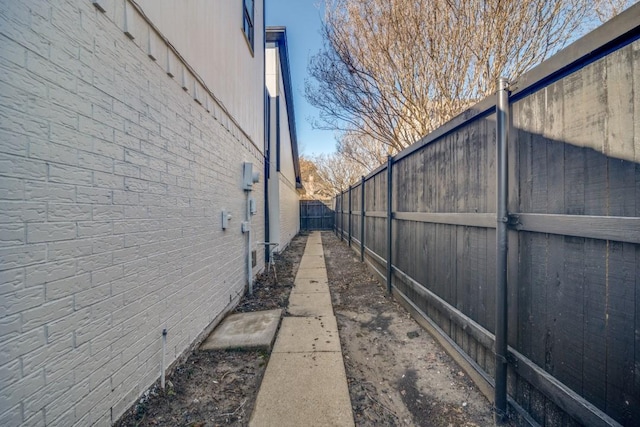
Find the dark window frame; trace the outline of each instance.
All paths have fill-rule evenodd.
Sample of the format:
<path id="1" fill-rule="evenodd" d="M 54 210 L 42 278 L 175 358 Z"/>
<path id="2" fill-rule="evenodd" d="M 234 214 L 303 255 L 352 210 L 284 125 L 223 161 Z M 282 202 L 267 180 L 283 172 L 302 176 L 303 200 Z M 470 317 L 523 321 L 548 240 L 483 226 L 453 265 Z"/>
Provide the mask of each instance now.
<path id="1" fill-rule="evenodd" d="M 254 25 L 255 9 L 255 0 L 242 0 L 243 4 L 243 19 L 242 30 L 252 55 L 254 51 L 255 33 Z"/>

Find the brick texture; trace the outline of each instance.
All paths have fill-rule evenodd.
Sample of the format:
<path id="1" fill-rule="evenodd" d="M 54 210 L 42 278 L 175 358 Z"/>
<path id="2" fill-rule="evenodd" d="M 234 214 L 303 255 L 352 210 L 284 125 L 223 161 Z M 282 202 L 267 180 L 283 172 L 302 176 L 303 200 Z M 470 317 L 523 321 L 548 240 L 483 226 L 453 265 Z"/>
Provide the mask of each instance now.
<path id="1" fill-rule="evenodd" d="M 252 161 L 261 172 L 263 161 L 262 141 L 250 141 L 173 53 L 171 66 L 185 71 L 190 90 L 183 90 L 182 71 L 168 75 L 165 61 L 151 58 L 171 52 L 153 30 L 151 43 L 129 38 L 123 33 L 120 2 L 100 1 L 103 12 L 87 0 L 75 2 L 26 0 L 0 2 L 0 170 L 0 394 L 0 425 L 110 425 L 160 376 L 162 330 L 167 327 L 167 359 L 170 364 L 191 347 L 208 327 L 245 292 L 247 237 L 240 231 L 247 201 L 241 185 L 242 161 Z M 255 185 L 252 195 L 258 202 L 258 214 L 252 217 L 253 241 L 264 240 L 264 196 L 262 183 Z M 148 25 L 141 16 L 135 16 L 135 34 L 149 34 Z M 233 216 L 228 230 L 221 230 L 221 211 L 225 209 Z M 255 273 L 264 266 L 263 251 L 259 251 Z M 262 93 L 256 95 L 256 102 L 262 102 Z"/>

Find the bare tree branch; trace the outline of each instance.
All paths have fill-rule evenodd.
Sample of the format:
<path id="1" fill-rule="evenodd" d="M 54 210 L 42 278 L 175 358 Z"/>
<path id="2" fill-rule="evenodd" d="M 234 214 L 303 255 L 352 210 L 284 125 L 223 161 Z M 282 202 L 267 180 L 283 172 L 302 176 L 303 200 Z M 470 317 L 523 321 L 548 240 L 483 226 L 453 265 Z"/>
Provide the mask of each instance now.
<path id="1" fill-rule="evenodd" d="M 632 3 L 628 0 L 524 0 L 514 1 L 492 0 L 326 0 L 323 33 L 326 47 L 311 59 L 306 90 L 307 99 L 321 111 L 321 122 L 315 126 L 341 131 L 343 135 L 338 152 L 351 161 L 370 169 L 382 157 L 400 151 L 494 91 L 497 78 L 503 76 L 514 79 L 549 56 L 575 37 L 595 15 L 607 19 Z"/>

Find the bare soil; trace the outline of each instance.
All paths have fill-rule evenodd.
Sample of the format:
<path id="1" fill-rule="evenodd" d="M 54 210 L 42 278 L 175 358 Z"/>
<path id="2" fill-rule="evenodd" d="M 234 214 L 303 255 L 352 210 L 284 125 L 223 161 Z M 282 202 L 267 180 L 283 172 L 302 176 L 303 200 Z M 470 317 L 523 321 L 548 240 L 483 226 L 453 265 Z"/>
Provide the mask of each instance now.
<path id="1" fill-rule="evenodd" d="M 201 351 L 196 349 L 167 376 L 166 389 L 162 391 L 158 380 L 121 418 L 115 426 L 184 426 L 197 427 L 231 425 L 246 426 L 249 420 L 269 356 L 265 351 Z M 276 265 L 277 285 L 273 272 L 269 271 L 258 276 L 254 282 L 254 291 L 252 296 L 245 294 L 233 312 L 245 312 L 286 308 L 297 270 L 306 245 L 307 233 L 301 233 L 292 240 L 287 249 L 274 257 Z"/>
<path id="2" fill-rule="evenodd" d="M 404 425 L 437 427 L 462 426 L 489 426 L 494 424 L 491 405 L 456 363 L 410 316 L 406 309 L 391 297 L 366 265 L 360 262 L 358 254 L 332 233 L 323 233 L 323 244 L 333 305 L 337 320 L 356 426 L 400 426 Z"/>
<path id="3" fill-rule="evenodd" d="M 395 300 L 387 296 L 383 287 L 349 247 L 330 232 L 323 232 L 323 242 L 334 309 L 337 319 L 356 426 L 493 426 L 493 419 L 490 405 L 456 364 Z M 258 351 L 203 351 L 195 350 L 167 376 L 167 388 L 162 391 L 157 383 L 117 421 L 116 426 L 192 426 L 247 425 L 269 357 L 269 353 Z M 254 296 L 245 295 L 234 311 L 241 312 L 285 308 L 306 243 L 307 235 L 303 232 L 291 242 L 288 248 L 276 257 L 277 285 L 272 273 L 262 275 L 254 282 Z"/>

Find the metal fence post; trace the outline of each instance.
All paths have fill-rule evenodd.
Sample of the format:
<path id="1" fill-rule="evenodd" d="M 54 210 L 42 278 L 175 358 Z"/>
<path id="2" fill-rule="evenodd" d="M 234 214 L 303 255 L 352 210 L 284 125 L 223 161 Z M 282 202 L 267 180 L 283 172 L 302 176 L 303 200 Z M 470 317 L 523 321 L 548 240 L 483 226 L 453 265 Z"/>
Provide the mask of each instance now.
<path id="1" fill-rule="evenodd" d="M 341 212 L 342 208 L 341 201 L 339 202 L 339 195 L 336 195 L 336 203 L 341 203 L 340 204 L 339 206 L 340 210 L 336 209 L 336 237 L 338 237 L 339 230 L 341 217 Z"/>
<path id="2" fill-rule="evenodd" d="M 340 230 L 340 237 L 341 241 L 344 240 L 344 192 L 341 191 L 341 206 L 340 225 L 341 225 Z"/>
<path id="3" fill-rule="evenodd" d="M 348 239 L 348 243 L 349 247 L 351 247 L 352 237 L 352 186 L 350 185 L 348 189 Z"/>
<path id="4" fill-rule="evenodd" d="M 343 220 L 343 202 L 342 191 L 340 194 L 340 210 L 339 221 L 340 227 L 339 232 L 340 230 L 340 238 L 342 239 Z"/>
<path id="5" fill-rule="evenodd" d="M 393 157 L 388 155 L 387 168 L 387 237 L 386 241 L 387 247 L 387 266 L 386 270 L 387 290 L 390 295 L 392 291 L 392 213 L 392 201 L 393 197 L 392 190 L 392 175 Z"/>
<path id="6" fill-rule="evenodd" d="M 333 199 L 333 228 L 334 234 L 335 232 L 337 237 L 338 233 L 338 197 L 336 194 Z"/>
<path id="7" fill-rule="evenodd" d="M 495 365 L 496 369 L 495 384 L 495 411 L 496 422 L 502 422 L 506 419 L 507 411 L 507 325 L 507 262 L 508 248 L 507 244 L 508 206 L 508 168 L 507 161 L 508 115 L 509 103 L 508 82 L 506 78 L 499 78 L 498 83 L 496 109 L 497 197 L 496 266 L 496 304 L 495 333 Z"/>
<path id="8" fill-rule="evenodd" d="M 363 175 L 361 178 L 361 209 L 360 232 L 360 259 L 362 263 L 364 260 L 365 240 L 364 236 L 365 230 L 365 178 Z"/>
<path id="9" fill-rule="evenodd" d="M 335 196 L 336 201 L 335 220 L 335 225 L 336 237 L 338 237 L 339 224 L 340 218 L 340 214 L 338 208 L 342 209 L 341 204 L 339 206 L 339 202 L 338 195 Z"/>

